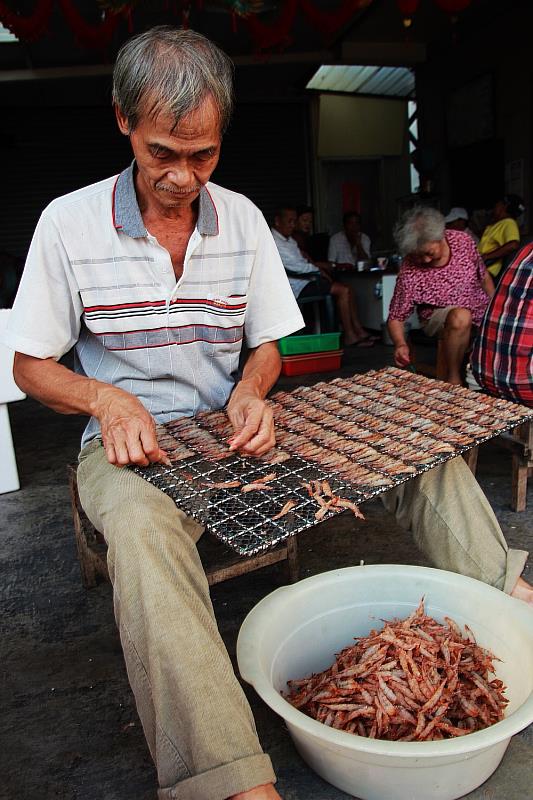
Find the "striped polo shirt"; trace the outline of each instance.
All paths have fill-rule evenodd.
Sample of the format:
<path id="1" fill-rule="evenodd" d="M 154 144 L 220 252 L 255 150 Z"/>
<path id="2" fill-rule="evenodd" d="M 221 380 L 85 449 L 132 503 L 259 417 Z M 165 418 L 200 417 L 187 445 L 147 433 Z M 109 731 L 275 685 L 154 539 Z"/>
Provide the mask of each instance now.
<path id="1" fill-rule="evenodd" d="M 114 385 L 137 396 L 158 423 L 225 406 L 235 382 L 243 338 L 251 349 L 304 327 L 271 233 L 260 211 L 245 197 L 208 182 L 200 191 L 198 220 L 187 246 L 182 277 L 176 282 L 170 255 L 145 228 L 134 189 L 134 163 L 121 174 L 56 199 L 44 211 L 38 223 L 4 340 L 12 349 L 39 358 L 59 359 L 75 345 L 75 372 Z M 99 433 L 99 422 L 92 417 L 83 435 L 83 445 Z"/>

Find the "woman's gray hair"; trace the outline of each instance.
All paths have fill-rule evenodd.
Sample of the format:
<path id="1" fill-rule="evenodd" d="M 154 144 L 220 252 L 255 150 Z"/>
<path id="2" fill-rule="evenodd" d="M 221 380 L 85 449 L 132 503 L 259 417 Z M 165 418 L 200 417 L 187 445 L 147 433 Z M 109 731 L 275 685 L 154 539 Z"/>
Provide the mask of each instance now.
<path id="1" fill-rule="evenodd" d="M 143 114 L 154 117 L 163 112 L 172 115 L 175 126 L 185 116 L 198 108 L 208 96 L 212 97 L 219 113 L 220 133 L 224 133 L 229 123 L 233 107 L 233 64 L 229 57 L 204 36 L 191 30 L 180 29 L 169 26 L 157 26 L 130 39 L 121 47 L 116 60 L 113 77 L 113 102 L 127 119 L 130 132 L 134 130 Z"/>
<path id="2" fill-rule="evenodd" d="M 438 210 L 428 207 L 417 206 L 403 214 L 394 229 L 394 236 L 399 252 L 403 256 L 418 252 L 430 242 L 440 241 L 444 238 L 445 226 L 444 216 Z"/>

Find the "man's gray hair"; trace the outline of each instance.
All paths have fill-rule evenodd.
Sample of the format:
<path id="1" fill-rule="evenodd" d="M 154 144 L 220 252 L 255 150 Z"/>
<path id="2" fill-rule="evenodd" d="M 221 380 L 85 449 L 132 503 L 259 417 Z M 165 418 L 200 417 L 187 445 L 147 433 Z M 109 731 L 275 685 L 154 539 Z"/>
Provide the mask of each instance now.
<path id="1" fill-rule="evenodd" d="M 219 113 L 220 133 L 224 133 L 229 123 L 233 107 L 233 62 L 216 45 L 199 33 L 170 26 L 157 26 L 130 39 L 121 47 L 116 60 L 113 77 L 113 102 L 127 119 L 130 132 L 134 130 L 143 114 L 154 117 L 163 112 L 172 115 L 175 126 L 185 116 L 198 108 L 208 96 L 212 97 Z"/>
<path id="2" fill-rule="evenodd" d="M 418 252 L 426 245 L 431 242 L 440 241 L 444 238 L 445 228 L 444 216 L 437 210 L 429 207 L 417 206 L 402 215 L 394 230 L 394 236 L 399 252 L 403 256 Z"/>

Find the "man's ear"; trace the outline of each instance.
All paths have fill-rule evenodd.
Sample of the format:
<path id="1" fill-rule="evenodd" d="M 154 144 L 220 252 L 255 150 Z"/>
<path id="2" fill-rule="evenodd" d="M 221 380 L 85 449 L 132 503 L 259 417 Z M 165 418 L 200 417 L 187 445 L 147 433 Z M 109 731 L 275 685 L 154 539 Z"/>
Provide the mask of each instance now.
<path id="1" fill-rule="evenodd" d="M 120 109 L 116 104 L 114 108 L 118 126 L 122 134 L 129 136 L 130 130 L 129 125 L 127 119 Z"/>

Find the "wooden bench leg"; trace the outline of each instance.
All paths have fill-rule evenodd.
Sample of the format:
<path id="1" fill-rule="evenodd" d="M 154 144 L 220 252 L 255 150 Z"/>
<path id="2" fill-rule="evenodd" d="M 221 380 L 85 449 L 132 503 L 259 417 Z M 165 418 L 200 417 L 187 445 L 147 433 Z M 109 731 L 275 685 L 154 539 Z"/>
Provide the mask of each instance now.
<path id="1" fill-rule="evenodd" d="M 289 583 L 296 583 L 299 579 L 299 569 L 298 548 L 297 535 L 288 537 L 286 541 L 287 553 L 287 575 Z"/>
<path id="2" fill-rule="evenodd" d="M 68 476 L 77 551 L 83 586 L 87 589 L 94 588 L 97 584 L 99 579 L 109 581 L 109 575 L 106 557 L 106 546 L 102 536 L 94 527 L 82 509 L 78 493 L 77 482 L 76 465 L 70 464 L 68 468 Z"/>
<path id="3" fill-rule="evenodd" d="M 221 582 L 276 563 L 285 562 L 287 571 L 287 578 L 291 583 L 298 581 L 299 573 L 298 551 L 296 537 L 290 537 L 277 547 L 250 557 L 240 556 L 210 537 L 199 545 L 207 579 L 210 586 Z M 109 581 L 106 554 L 107 548 L 103 536 L 94 527 L 82 509 L 77 488 L 77 466 L 71 463 L 68 467 L 68 476 L 76 544 L 83 585 L 86 589 L 94 588 L 101 579 Z"/>
<path id="4" fill-rule="evenodd" d="M 524 511 L 526 507 L 527 490 L 528 474 L 529 470 L 527 461 L 522 458 L 517 454 L 513 454 L 512 459 L 512 496 L 511 507 L 513 511 L 518 512 Z"/>
<path id="5" fill-rule="evenodd" d="M 435 373 L 437 379 L 441 380 L 446 381 L 448 373 L 448 365 L 447 360 L 445 355 L 444 346 L 443 340 L 439 337 L 437 345 L 437 352 L 436 369 Z"/>
<path id="6" fill-rule="evenodd" d="M 463 453 L 463 458 L 474 476 L 476 474 L 478 455 L 479 448 L 480 447 L 476 446 Z"/>

